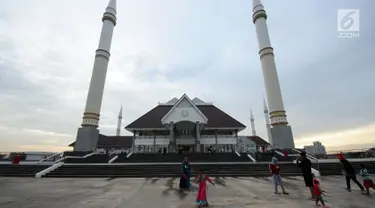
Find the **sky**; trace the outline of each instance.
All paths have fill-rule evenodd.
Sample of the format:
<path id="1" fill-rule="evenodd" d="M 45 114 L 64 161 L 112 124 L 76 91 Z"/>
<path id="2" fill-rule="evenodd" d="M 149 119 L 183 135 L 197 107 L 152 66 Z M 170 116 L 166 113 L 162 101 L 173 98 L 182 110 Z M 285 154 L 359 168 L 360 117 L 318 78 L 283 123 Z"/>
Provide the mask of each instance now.
<path id="1" fill-rule="evenodd" d="M 118 0 L 117 5 L 118 22 L 115 28 L 101 112 L 100 132 L 107 135 L 114 135 L 116 131 L 117 117 L 121 104 L 123 108 L 123 127 L 147 112 L 161 102 L 166 102 L 174 97 L 181 97 L 184 92 L 191 98 L 198 97 L 204 101 L 212 103 L 247 126 L 241 135 L 251 135 L 249 115 L 251 109 L 254 115 L 257 134 L 267 140 L 263 110 L 264 83 L 260 63 L 255 28 L 252 21 L 252 0 Z M 262 0 L 268 15 L 267 23 L 281 86 L 284 103 L 297 147 L 310 144 L 318 139 L 330 150 L 375 147 L 375 89 L 374 48 L 375 26 L 372 22 L 375 18 L 375 13 L 371 10 L 375 5 L 372 0 L 334 0 L 330 1 L 316 0 Z M 67 145 L 74 141 L 81 121 L 92 71 L 94 57 L 99 41 L 102 15 L 109 0 L 49 0 L 2 0 L 0 10 L 0 151 L 61 151 L 70 149 Z M 356 38 L 338 38 L 337 23 L 337 9 L 360 9 L 360 36 Z M 130 134 L 122 129 L 122 134 Z"/>

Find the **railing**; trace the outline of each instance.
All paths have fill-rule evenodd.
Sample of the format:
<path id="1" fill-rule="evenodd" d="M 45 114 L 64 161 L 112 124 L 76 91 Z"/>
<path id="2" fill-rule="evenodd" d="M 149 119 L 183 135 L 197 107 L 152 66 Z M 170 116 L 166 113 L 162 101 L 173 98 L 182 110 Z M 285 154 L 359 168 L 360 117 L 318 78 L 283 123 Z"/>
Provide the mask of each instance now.
<path id="1" fill-rule="evenodd" d="M 60 156 L 59 159 L 61 159 L 64 153 L 65 152 L 60 152 L 55 154 L 54 154 L 39 161 L 37 164 L 39 164 L 52 158 L 55 160 L 56 160 L 56 157 L 59 156 Z"/>
<path id="2" fill-rule="evenodd" d="M 346 150 L 330 151 L 325 152 L 328 154 L 332 154 L 343 153 L 343 154 L 348 153 L 363 152 L 365 152 L 372 149 L 370 148 L 364 148 L 360 149 L 352 149 Z"/>
<path id="3" fill-rule="evenodd" d="M 252 160 L 254 161 L 252 162 L 256 162 L 256 152 L 254 150 L 247 147 L 245 147 L 246 149 L 244 150 L 248 153 L 248 157 Z"/>
<path id="4" fill-rule="evenodd" d="M 108 163 L 112 163 L 117 159 L 118 159 L 119 156 L 117 155 L 110 160 L 109 161 Z"/>
<path id="5" fill-rule="evenodd" d="M 64 162 L 61 162 L 57 163 L 39 172 L 35 174 L 35 178 L 40 178 L 44 175 L 54 170 L 55 170 L 60 167 L 64 165 Z"/>
<path id="6" fill-rule="evenodd" d="M 255 150 L 250 148 L 243 144 L 239 144 L 241 145 L 237 145 L 239 146 L 235 148 L 236 152 L 247 153 L 249 158 L 254 162 L 256 162 L 256 154 Z M 243 148 L 243 152 L 242 150 Z"/>
<path id="7" fill-rule="evenodd" d="M 65 156 L 54 162 L 58 163 L 64 161 L 65 159 L 72 158 L 86 158 L 91 156 L 97 153 L 93 152 L 88 154 L 87 154 L 83 156 Z"/>

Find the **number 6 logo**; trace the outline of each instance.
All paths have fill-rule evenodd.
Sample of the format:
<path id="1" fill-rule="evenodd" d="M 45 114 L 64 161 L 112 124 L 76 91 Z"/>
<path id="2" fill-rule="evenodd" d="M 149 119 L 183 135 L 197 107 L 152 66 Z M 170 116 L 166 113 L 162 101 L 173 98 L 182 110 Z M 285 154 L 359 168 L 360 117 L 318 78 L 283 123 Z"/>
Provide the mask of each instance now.
<path id="1" fill-rule="evenodd" d="M 358 32 L 359 30 L 359 10 L 353 9 L 339 9 L 338 12 L 338 31 L 345 32 Z"/>
<path id="2" fill-rule="evenodd" d="M 353 17 L 351 17 L 355 12 L 356 14 L 356 11 L 352 11 L 350 12 L 343 17 L 341 21 L 341 28 L 345 30 L 347 30 L 353 26 L 354 22 L 354 21 Z"/>

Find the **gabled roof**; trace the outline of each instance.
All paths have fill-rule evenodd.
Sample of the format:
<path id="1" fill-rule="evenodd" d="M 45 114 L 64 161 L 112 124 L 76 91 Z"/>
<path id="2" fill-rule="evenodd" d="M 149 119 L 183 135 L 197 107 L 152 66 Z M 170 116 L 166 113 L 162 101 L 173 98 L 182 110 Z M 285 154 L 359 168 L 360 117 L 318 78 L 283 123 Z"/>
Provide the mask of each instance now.
<path id="1" fill-rule="evenodd" d="M 162 123 L 164 123 L 165 119 L 168 118 L 168 117 L 179 104 L 185 99 L 189 102 L 200 116 L 202 116 L 202 117 L 207 124 L 207 120 L 208 120 L 206 116 L 202 113 L 192 101 L 186 94 L 183 94 L 183 95 L 173 106 L 168 112 L 168 113 L 164 115 L 164 116 L 161 120 Z"/>
<path id="2" fill-rule="evenodd" d="M 205 105 L 195 105 L 205 116 L 208 119 L 205 128 L 232 128 L 241 130 L 247 127 L 241 123 L 215 106 L 211 105 L 203 104 Z M 131 123 L 124 128 L 130 131 L 138 129 L 166 129 L 166 127 L 161 123 L 161 119 L 171 110 L 172 106 L 170 105 L 159 105 L 154 108 Z"/>
<path id="3" fill-rule="evenodd" d="M 196 97 L 192 100 L 193 103 L 197 105 L 198 104 L 205 104 L 205 102 L 204 102 L 200 99 Z"/>
<path id="4" fill-rule="evenodd" d="M 265 146 L 270 145 L 269 143 L 260 137 L 258 136 L 248 136 L 248 138 L 254 142 L 256 142 L 254 143 L 258 146 Z"/>
<path id="5" fill-rule="evenodd" d="M 97 148 L 119 148 L 117 149 L 124 148 L 128 148 L 131 146 L 132 146 L 133 141 L 132 140 L 132 136 L 104 136 L 106 135 L 99 134 L 99 139 L 97 144 Z M 68 146 L 74 147 L 75 143 L 75 141 Z"/>

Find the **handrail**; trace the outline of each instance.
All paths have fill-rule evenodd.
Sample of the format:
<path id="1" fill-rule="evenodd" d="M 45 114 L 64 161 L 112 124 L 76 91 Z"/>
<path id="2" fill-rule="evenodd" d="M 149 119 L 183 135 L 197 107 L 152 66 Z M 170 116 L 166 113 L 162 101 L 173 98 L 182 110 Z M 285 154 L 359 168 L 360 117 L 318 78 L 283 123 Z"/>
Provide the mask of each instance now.
<path id="1" fill-rule="evenodd" d="M 59 152 L 57 153 L 56 153 L 50 156 L 39 161 L 37 164 L 39 164 L 51 158 L 55 157 L 59 155 L 61 155 L 65 152 Z"/>
<path id="2" fill-rule="evenodd" d="M 63 157 L 56 161 L 55 162 L 57 163 L 69 158 L 86 158 L 91 156 L 97 153 L 93 152 L 88 154 L 87 154 L 83 156 L 67 156 Z"/>
<path id="3" fill-rule="evenodd" d="M 133 153 L 131 150 L 127 155 L 126 158 L 129 158 Z"/>
<path id="4" fill-rule="evenodd" d="M 117 155 L 110 160 L 109 161 L 108 163 L 112 163 L 117 159 L 118 159 L 119 156 Z"/>
<path id="5" fill-rule="evenodd" d="M 307 154 L 305 155 L 311 159 L 318 161 L 320 159 L 318 159 L 311 155 L 306 153 Z M 291 150 L 295 151 L 300 154 L 301 152 L 302 154 L 302 151 L 295 149 L 293 149 Z"/>
<path id="6" fill-rule="evenodd" d="M 306 157 L 315 161 L 316 161 L 317 165 L 317 168 L 319 172 L 320 170 L 319 160 L 316 158 L 308 154 L 306 154 Z M 291 150 L 294 151 L 298 153 L 299 154 L 303 152 L 294 148 Z M 271 145 L 271 147 L 276 147 L 278 149 L 285 149 L 283 148 L 282 148 L 276 145 Z"/>
<path id="7" fill-rule="evenodd" d="M 252 149 L 248 147 L 247 146 L 242 144 L 240 147 L 244 147 L 245 153 L 250 153 L 251 157 L 252 155 L 254 159 L 256 156 L 256 152 Z"/>
<path id="8" fill-rule="evenodd" d="M 40 178 L 44 175 L 62 166 L 63 164 L 64 166 L 64 162 L 60 162 L 58 163 L 57 163 L 39 172 L 35 174 L 35 178 Z"/>

